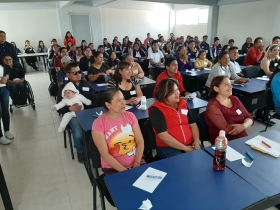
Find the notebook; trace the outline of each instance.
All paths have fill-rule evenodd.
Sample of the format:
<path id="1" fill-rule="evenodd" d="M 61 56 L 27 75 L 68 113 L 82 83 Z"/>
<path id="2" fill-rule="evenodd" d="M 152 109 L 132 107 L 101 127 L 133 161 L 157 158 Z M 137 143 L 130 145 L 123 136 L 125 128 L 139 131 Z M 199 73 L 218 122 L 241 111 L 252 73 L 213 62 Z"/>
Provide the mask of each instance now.
<path id="1" fill-rule="evenodd" d="M 280 156 L 280 143 L 278 143 L 267 138 L 259 135 L 245 142 L 247 144 L 251 146 L 254 146 L 260 149 L 265 151 L 269 154 L 275 157 L 279 158 Z M 268 147 L 261 142 L 263 141 L 269 145 L 272 147 L 270 148 Z"/>

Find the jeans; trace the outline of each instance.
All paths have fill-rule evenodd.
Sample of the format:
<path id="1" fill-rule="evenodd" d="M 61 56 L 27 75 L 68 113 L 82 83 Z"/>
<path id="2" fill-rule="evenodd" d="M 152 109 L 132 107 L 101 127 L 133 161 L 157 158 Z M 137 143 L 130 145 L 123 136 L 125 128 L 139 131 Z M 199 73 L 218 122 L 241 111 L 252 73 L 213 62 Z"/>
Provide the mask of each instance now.
<path id="1" fill-rule="evenodd" d="M 76 149 L 78 154 L 79 153 L 83 153 L 84 151 L 83 143 L 84 141 L 83 129 L 82 128 L 76 117 L 75 117 L 71 119 L 68 125 L 71 127 L 73 137 L 74 141 L 74 146 Z"/>
<path id="2" fill-rule="evenodd" d="M 27 101 L 26 86 L 25 82 L 21 82 L 23 83 L 15 84 L 7 84 L 8 89 L 9 87 L 11 97 L 15 105 L 22 105 L 27 103 Z"/>
<path id="3" fill-rule="evenodd" d="M 4 128 L 4 131 L 9 131 L 10 120 L 9 109 L 9 91 L 5 85 L 4 87 L 0 87 L 0 139 L 3 135 L 2 129 L 1 126 L 1 118 L 2 120 Z"/>
<path id="4" fill-rule="evenodd" d="M 169 147 L 158 147 L 156 148 L 157 154 L 157 155 L 160 159 L 164 159 L 170 157 L 182 154 L 185 152 L 180 150 L 179 150 Z"/>
<path id="5" fill-rule="evenodd" d="M 280 114 L 280 107 L 275 107 L 275 111 L 279 116 Z"/>

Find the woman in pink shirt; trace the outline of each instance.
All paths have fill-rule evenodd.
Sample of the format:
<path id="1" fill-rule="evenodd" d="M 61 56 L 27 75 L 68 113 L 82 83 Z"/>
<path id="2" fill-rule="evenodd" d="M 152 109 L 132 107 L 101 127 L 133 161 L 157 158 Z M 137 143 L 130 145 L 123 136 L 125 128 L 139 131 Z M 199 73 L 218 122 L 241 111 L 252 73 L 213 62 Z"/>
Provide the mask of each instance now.
<path id="1" fill-rule="evenodd" d="M 103 105 L 107 111 L 107 112 L 94 121 L 92 128 L 92 136 L 93 140 L 99 151 L 101 156 L 101 163 L 103 171 L 107 175 L 118 172 L 137 167 L 146 162 L 142 159 L 144 147 L 144 141 L 136 118 L 133 113 L 125 111 L 125 102 L 124 97 L 118 89 L 112 88 L 107 90 L 104 94 L 103 99 L 104 103 Z"/>

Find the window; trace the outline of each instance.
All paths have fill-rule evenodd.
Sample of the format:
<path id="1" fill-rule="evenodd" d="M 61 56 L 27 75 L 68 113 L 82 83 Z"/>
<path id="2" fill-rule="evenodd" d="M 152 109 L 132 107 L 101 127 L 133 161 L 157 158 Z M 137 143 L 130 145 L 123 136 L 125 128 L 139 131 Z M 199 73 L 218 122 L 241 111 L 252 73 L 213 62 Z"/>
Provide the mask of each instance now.
<path id="1" fill-rule="evenodd" d="M 206 23 L 208 22 L 208 8 L 193 8 L 191 9 L 184 10 L 178 11 L 176 11 L 176 25 L 181 24 L 190 25 L 194 25 Z"/>

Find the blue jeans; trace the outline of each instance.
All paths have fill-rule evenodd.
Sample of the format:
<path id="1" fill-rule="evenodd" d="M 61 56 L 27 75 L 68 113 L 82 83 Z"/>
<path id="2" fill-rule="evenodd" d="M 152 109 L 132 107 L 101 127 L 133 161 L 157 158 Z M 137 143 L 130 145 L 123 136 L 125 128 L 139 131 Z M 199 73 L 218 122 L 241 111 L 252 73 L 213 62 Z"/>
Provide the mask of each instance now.
<path id="1" fill-rule="evenodd" d="M 2 129 L 1 126 L 1 118 L 2 120 L 4 128 L 4 131 L 9 131 L 10 120 L 9 109 L 9 91 L 5 85 L 4 87 L 0 87 L 0 139 L 3 135 Z"/>
<path id="2" fill-rule="evenodd" d="M 174 156 L 181 154 L 185 153 L 184 152 L 184 151 L 179 150 L 169 147 L 158 147 L 156 148 L 157 154 L 157 156 L 161 159 L 163 159 Z"/>
<path id="3" fill-rule="evenodd" d="M 23 81 L 22 83 L 16 84 L 7 84 L 8 89 L 9 88 L 12 100 L 13 100 L 13 104 L 17 105 L 21 105 L 26 104 L 27 100 L 26 87 L 26 85 Z"/>
<path id="4" fill-rule="evenodd" d="M 83 145 L 84 139 L 83 130 L 80 124 L 77 119 L 77 117 L 73 117 L 70 121 L 68 125 L 71 127 L 73 137 L 74 141 L 74 147 L 76 148 L 77 152 L 78 153 L 82 153 L 84 152 L 84 148 Z"/>

